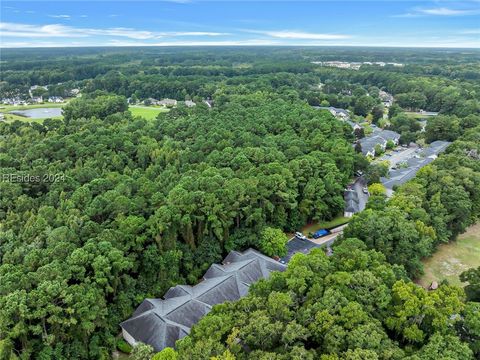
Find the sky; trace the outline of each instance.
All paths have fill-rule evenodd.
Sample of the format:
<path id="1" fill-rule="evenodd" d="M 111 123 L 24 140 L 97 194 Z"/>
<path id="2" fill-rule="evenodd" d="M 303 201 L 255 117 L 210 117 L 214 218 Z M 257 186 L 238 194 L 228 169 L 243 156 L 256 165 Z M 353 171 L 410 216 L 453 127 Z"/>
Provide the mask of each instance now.
<path id="1" fill-rule="evenodd" d="M 463 48 L 480 48 L 480 0 L 473 1 L 379 1 L 213 1 L 191 0 L 147 1 L 18 1 L 2 1 L 0 5 L 0 47 L 61 47 L 102 46 L 148 46 L 259 45 L 344 46 L 442 47 Z"/>

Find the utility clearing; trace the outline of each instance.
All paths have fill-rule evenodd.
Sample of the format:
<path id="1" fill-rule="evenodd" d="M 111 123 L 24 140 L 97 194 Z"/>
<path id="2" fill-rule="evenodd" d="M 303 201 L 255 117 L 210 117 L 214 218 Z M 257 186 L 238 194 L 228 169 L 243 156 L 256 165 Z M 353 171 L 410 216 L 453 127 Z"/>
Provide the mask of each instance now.
<path id="1" fill-rule="evenodd" d="M 475 268 L 480 266 L 480 222 L 469 227 L 466 232 L 460 235 L 457 240 L 448 244 L 440 245 L 438 249 L 433 256 L 423 261 L 425 270 L 425 274 L 417 282 L 426 288 L 434 281 L 440 282 L 446 278 L 450 284 L 464 286 L 465 284 L 461 283 L 459 276 L 462 272 L 470 268 Z"/>

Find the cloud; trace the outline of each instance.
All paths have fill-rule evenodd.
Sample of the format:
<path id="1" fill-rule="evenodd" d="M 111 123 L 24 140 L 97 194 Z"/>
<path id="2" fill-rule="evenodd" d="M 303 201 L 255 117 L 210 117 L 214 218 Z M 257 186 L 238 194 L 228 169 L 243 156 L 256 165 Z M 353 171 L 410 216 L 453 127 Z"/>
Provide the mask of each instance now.
<path id="1" fill-rule="evenodd" d="M 218 41 L 175 41 L 153 42 L 124 41 L 120 40 L 111 40 L 107 42 L 100 43 L 96 42 L 67 42 L 69 43 L 51 42 L 23 41 L 2 42 L 2 47 L 7 48 L 39 47 L 61 47 L 98 46 L 134 47 L 141 46 L 157 46 L 161 47 L 174 46 L 258 46 L 281 45 L 274 40 L 255 39 Z"/>
<path id="2" fill-rule="evenodd" d="M 422 9 L 417 10 L 421 13 L 429 15 L 446 16 L 453 16 L 470 15 L 477 14 L 479 10 L 468 10 L 454 9 L 442 7 L 438 8 Z"/>
<path id="3" fill-rule="evenodd" d="M 69 20 L 70 20 L 71 16 L 69 15 L 61 14 L 63 15 L 49 15 L 49 17 L 54 18 Z"/>
<path id="4" fill-rule="evenodd" d="M 121 37 L 139 40 L 158 39 L 167 37 L 208 36 L 207 37 L 229 35 L 228 33 L 187 31 L 181 32 L 156 32 L 119 27 L 102 29 L 94 28 L 78 28 L 60 24 L 40 25 L 35 25 L 12 23 L 0 23 L 1 37 L 17 37 L 24 38 L 33 37 L 37 38 L 66 37 L 64 38 L 75 37 L 104 36 L 115 37 Z"/>
<path id="5" fill-rule="evenodd" d="M 275 31 L 266 31 L 250 30 L 246 30 L 246 32 L 255 33 L 265 35 L 276 38 L 285 39 L 297 39 L 320 40 L 333 40 L 346 39 L 352 37 L 348 35 L 334 34 L 312 33 L 298 31 L 291 31 L 287 30 Z"/>
<path id="6" fill-rule="evenodd" d="M 163 32 L 158 33 L 160 37 L 161 36 L 222 36 L 231 35 L 230 33 L 210 32 L 206 32 L 196 31 L 190 32 L 186 31 L 188 32 Z"/>
<path id="7" fill-rule="evenodd" d="M 416 8 L 409 12 L 403 14 L 395 15 L 391 17 L 408 18 L 427 16 L 462 16 L 475 15 L 480 13 L 480 9 L 457 9 L 442 7 L 435 8 Z"/>
<path id="8" fill-rule="evenodd" d="M 470 29 L 462 31 L 461 30 L 460 34 L 471 35 L 480 35 L 480 29 Z"/>
<path id="9" fill-rule="evenodd" d="M 275 40 L 255 39 L 246 39 L 244 40 L 236 40 L 214 41 L 167 41 L 159 42 L 143 43 L 123 41 L 112 40 L 106 45 L 111 46 L 261 46 L 278 45 L 282 45 Z"/>
<path id="10" fill-rule="evenodd" d="M 85 37 L 88 35 L 78 32 L 73 32 L 71 27 L 59 24 L 44 25 L 42 26 L 24 24 L 12 23 L 0 23 L 0 35 L 3 37 L 16 37 L 25 38 L 32 37 L 36 38 L 63 37 Z"/>
<path id="11" fill-rule="evenodd" d="M 165 2 L 169 2 L 181 4 L 186 4 L 191 3 L 194 1 L 188 0 L 162 0 Z"/>

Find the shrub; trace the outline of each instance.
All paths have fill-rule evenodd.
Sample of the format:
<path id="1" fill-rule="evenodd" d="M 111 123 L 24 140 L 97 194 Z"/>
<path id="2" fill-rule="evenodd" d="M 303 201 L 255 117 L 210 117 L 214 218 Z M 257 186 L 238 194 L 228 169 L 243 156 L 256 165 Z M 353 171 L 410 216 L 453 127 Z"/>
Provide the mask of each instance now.
<path id="1" fill-rule="evenodd" d="M 117 343 L 117 349 L 122 352 L 128 354 L 130 354 L 132 351 L 132 346 L 129 344 L 123 339 L 119 339 Z"/>

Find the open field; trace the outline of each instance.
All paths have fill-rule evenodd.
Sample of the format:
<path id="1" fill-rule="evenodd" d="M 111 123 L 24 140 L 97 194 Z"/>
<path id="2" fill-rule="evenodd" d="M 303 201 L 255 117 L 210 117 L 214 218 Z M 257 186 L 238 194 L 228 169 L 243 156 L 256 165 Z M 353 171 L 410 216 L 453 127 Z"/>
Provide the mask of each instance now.
<path id="1" fill-rule="evenodd" d="M 444 279 L 448 280 L 450 284 L 463 285 L 458 278 L 461 273 L 467 269 L 480 266 L 480 222 L 467 229 L 465 233 L 459 236 L 456 241 L 448 244 L 441 245 L 433 256 L 423 261 L 425 269 L 425 274 L 417 282 L 427 288 L 433 280 L 439 282 Z"/>
<path id="2" fill-rule="evenodd" d="M 40 108 L 51 108 L 55 107 L 56 108 L 63 107 L 68 103 L 66 102 L 62 103 L 47 103 L 41 104 L 21 105 L 17 106 L 9 105 L 0 105 L 0 112 L 4 112 L 3 113 L 11 111 L 20 110 L 26 110 Z"/>
<path id="3" fill-rule="evenodd" d="M 349 222 L 351 218 L 347 218 L 342 216 L 338 216 L 333 219 L 329 221 L 322 221 L 306 225 L 302 230 L 302 232 L 306 235 L 311 232 L 316 232 L 317 230 L 324 229 L 329 229 L 345 224 Z"/>
<path id="4" fill-rule="evenodd" d="M 170 110 L 162 107 L 157 107 L 135 106 L 130 106 L 129 109 L 133 116 L 140 116 L 148 120 L 151 120 L 156 118 L 158 114 L 163 112 L 167 112 Z"/>

